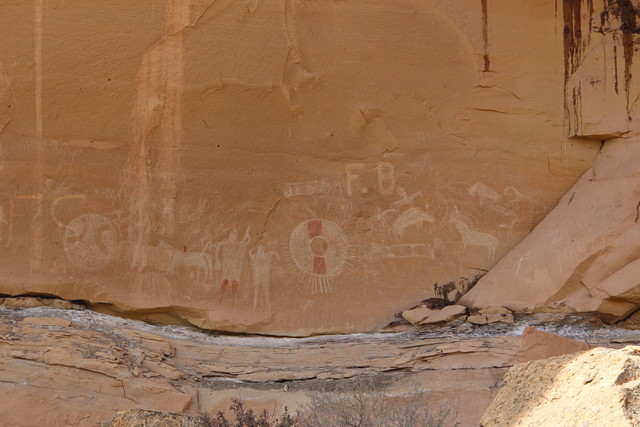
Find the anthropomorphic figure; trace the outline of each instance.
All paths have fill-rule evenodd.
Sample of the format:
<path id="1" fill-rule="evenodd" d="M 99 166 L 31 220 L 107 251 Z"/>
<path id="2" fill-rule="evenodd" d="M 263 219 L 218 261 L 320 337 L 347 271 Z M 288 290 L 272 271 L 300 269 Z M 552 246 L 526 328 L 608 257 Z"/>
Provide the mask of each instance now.
<path id="1" fill-rule="evenodd" d="M 272 251 L 266 252 L 263 245 L 259 245 L 255 250 L 250 251 L 251 265 L 252 269 L 254 292 L 254 301 L 253 308 L 256 309 L 259 294 L 263 294 L 262 295 L 269 311 L 271 309 L 270 300 L 270 281 L 272 257 L 280 258 L 277 253 Z"/>
<path id="2" fill-rule="evenodd" d="M 235 307 L 237 300 L 237 294 L 245 257 L 246 248 L 250 242 L 249 231 L 248 227 L 242 240 L 238 240 L 237 230 L 233 229 L 229 235 L 228 240 L 221 242 L 216 245 L 216 261 L 221 259 L 222 279 L 222 283 L 220 292 L 219 303 L 222 303 L 227 286 L 231 281 L 232 287 L 232 295 Z M 219 255 L 222 250 L 222 259 Z"/>

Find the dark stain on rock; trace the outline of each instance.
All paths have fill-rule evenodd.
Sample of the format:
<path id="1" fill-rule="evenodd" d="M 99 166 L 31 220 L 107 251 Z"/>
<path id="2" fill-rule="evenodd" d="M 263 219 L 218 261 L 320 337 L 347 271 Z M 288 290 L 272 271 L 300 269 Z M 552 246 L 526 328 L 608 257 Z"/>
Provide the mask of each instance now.
<path id="1" fill-rule="evenodd" d="M 582 118 L 580 114 L 582 102 L 582 85 L 579 81 L 577 87 L 572 87 L 572 97 L 571 101 L 573 106 L 575 107 L 574 110 L 573 120 L 572 121 L 575 133 L 577 133 L 581 126 Z"/>
<path id="2" fill-rule="evenodd" d="M 622 34 L 622 41 L 624 60 L 624 69 L 625 89 L 627 100 L 627 111 L 629 107 L 629 102 L 630 84 L 632 77 L 631 67 L 633 63 L 634 49 L 634 43 L 635 35 L 640 33 L 637 22 L 638 12 L 634 7 L 630 0 L 615 0 L 616 4 L 615 12 L 621 23 L 620 29 Z"/>
<path id="3" fill-rule="evenodd" d="M 564 27 L 563 31 L 564 37 L 564 67 L 565 85 L 570 77 L 576 70 L 581 62 L 582 48 L 581 6 L 583 0 L 563 0 L 563 15 Z"/>
<path id="4" fill-rule="evenodd" d="M 629 107 L 629 100 L 635 47 L 640 28 L 638 20 L 640 12 L 635 0 L 604 0 L 603 9 L 599 14 L 600 20 L 600 26 L 594 26 L 594 18 L 596 14 L 593 0 L 563 0 L 564 48 L 564 65 L 565 93 L 567 88 L 567 83 L 572 74 L 576 72 L 582 61 L 583 54 L 589 45 L 592 30 L 603 34 L 610 33 L 613 38 L 614 82 L 614 87 L 616 94 L 620 93 L 618 70 L 618 59 L 619 45 L 623 46 L 622 58 L 624 65 L 624 88 L 626 97 L 627 111 Z M 565 103 L 579 101 L 580 94 L 570 93 Z M 588 17 L 588 23 L 582 24 L 584 18 Z M 582 16 L 583 11 L 587 10 L 588 16 Z M 583 29 L 587 31 L 587 35 L 583 34 Z"/>
<path id="5" fill-rule="evenodd" d="M 587 0 L 587 2 L 589 13 L 589 18 L 588 35 L 586 45 L 587 47 L 590 43 L 591 39 L 591 32 L 593 27 L 593 23 L 594 11 L 595 13 L 594 7 L 593 0 Z"/>
<path id="6" fill-rule="evenodd" d="M 489 43 L 488 24 L 488 0 L 481 0 L 482 14 L 482 25 L 483 47 L 483 56 L 484 64 L 483 71 L 486 72 L 490 71 Z"/>
<path id="7" fill-rule="evenodd" d="M 618 65 L 617 44 L 617 38 L 614 34 L 613 55 L 614 53 L 614 76 L 615 74 L 614 83 L 614 87 L 616 94 L 619 94 Z"/>

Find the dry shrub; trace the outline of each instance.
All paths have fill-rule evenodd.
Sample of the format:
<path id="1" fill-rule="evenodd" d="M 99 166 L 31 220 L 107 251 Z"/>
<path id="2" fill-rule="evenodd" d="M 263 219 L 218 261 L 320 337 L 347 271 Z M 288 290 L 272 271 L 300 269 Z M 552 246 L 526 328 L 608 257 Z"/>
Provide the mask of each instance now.
<path id="1" fill-rule="evenodd" d="M 424 393 L 415 390 L 410 396 L 394 397 L 387 396 L 371 377 L 365 377 L 348 383 L 344 382 L 330 390 L 324 390 L 309 392 L 310 403 L 304 406 L 297 415 L 290 415 L 286 407 L 282 415 L 269 414 L 265 409 L 257 416 L 252 409 L 247 409 L 239 399 L 234 399 L 230 408 L 234 419 L 227 419 L 223 412 L 218 412 L 215 418 L 204 414 L 200 416 L 204 427 L 425 427 L 443 427 L 451 424 L 450 418 L 457 412 L 458 406 L 457 402 L 439 405 L 435 408 L 429 408 Z"/>

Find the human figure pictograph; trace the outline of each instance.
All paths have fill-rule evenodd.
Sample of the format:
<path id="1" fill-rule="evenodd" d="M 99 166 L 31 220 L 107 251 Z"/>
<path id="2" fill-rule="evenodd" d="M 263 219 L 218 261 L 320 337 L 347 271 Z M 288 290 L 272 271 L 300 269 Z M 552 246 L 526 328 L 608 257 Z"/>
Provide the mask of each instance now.
<path id="1" fill-rule="evenodd" d="M 250 242 L 249 231 L 248 227 L 242 240 L 238 240 L 238 235 L 235 229 L 231 230 L 229 234 L 228 240 L 221 242 L 216 245 L 216 262 L 219 264 L 221 258 L 222 280 L 220 292 L 219 304 L 222 303 L 227 286 L 231 281 L 232 287 L 232 293 L 234 308 L 237 302 L 237 294 L 243 267 L 246 249 Z M 219 256 L 222 251 L 222 258 Z M 215 267 L 219 270 L 219 265 Z"/>

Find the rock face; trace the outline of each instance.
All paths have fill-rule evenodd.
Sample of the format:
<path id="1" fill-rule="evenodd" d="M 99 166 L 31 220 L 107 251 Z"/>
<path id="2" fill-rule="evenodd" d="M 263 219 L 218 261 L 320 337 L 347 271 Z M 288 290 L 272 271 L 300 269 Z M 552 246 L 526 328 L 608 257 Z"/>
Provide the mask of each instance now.
<path id="1" fill-rule="evenodd" d="M 516 310 L 528 310 L 545 307 L 582 311 L 600 311 L 608 320 L 619 320 L 634 311 L 638 305 L 637 257 L 640 252 L 638 216 L 638 206 L 640 182 L 636 162 L 640 157 L 640 149 L 635 143 L 619 141 L 606 144 L 594 165 L 560 201 L 557 207 L 515 248 L 481 279 L 475 288 L 461 299 L 461 303 L 472 306 L 503 305 Z"/>
<path id="2" fill-rule="evenodd" d="M 619 350 L 597 348 L 585 353 L 580 353 L 531 362 L 511 368 L 505 377 L 505 382 L 480 422 L 480 426 L 545 426 L 594 425 L 637 426 L 640 420 L 640 347 L 629 346 Z"/>
<path id="3" fill-rule="evenodd" d="M 425 0 L 320 2 L 260 0 L 126 2 L 102 0 L 87 5 L 39 1 L 3 3 L 0 7 L 0 35 L 8 41 L 0 52 L 0 294 L 42 294 L 92 302 L 105 309 L 156 316 L 156 321 L 186 321 L 208 329 L 293 335 L 371 330 L 385 325 L 393 315 L 428 297 L 454 299 L 531 229 L 592 162 L 600 144 L 565 136 L 563 87 L 572 87 L 563 70 L 562 30 L 567 14 L 555 0 L 523 0 L 508 2 Z M 617 133 L 589 123 L 586 102 L 588 84 L 584 84 L 579 136 Z M 621 79 L 614 89 L 634 100 L 633 87 Z M 633 74 L 620 62 L 619 73 Z"/>
<path id="4" fill-rule="evenodd" d="M 475 425 L 493 397 L 493 390 L 513 361 L 521 339 L 517 336 L 474 337 L 424 336 L 409 333 L 360 335 L 356 337 L 333 336 L 310 338 L 262 338 L 218 337 L 181 327 L 156 327 L 86 311 L 64 311 L 47 308 L 33 308 L 20 311 L 0 308 L 0 412 L 5 425 L 73 426 L 92 426 L 112 419 L 116 412 L 136 408 L 154 411 L 184 412 L 189 415 L 204 413 L 214 415 L 220 410 L 228 410 L 232 399 L 239 398 L 255 412 L 288 409 L 294 411 L 309 403 L 309 392 L 334 391 L 337 386 L 346 391 L 355 378 L 370 378 L 376 386 L 374 391 L 401 399 L 418 397 L 434 411 L 446 409 L 448 424 Z"/>
<path id="5" fill-rule="evenodd" d="M 522 339 L 520 347 L 516 355 L 516 361 L 520 363 L 547 358 L 586 351 L 590 349 L 590 345 L 588 343 L 575 340 L 539 330 L 533 327 L 526 327 L 522 335 Z"/>
<path id="6" fill-rule="evenodd" d="M 585 1 L 564 2 L 565 72 L 567 103 L 571 125 L 570 133 L 577 137 L 591 137 L 601 140 L 602 149 L 594 164 L 563 197 L 547 217 L 519 244 L 496 265 L 461 302 L 467 306 L 482 307 L 499 304 L 517 310 L 598 311 L 603 319 L 613 322 L 624 318 L 640 307 L 640 284 L 638 280 L 640 248 L 640 176 L 637 165 L 640 158 L 640 149 L 637 144 L 639 111 L 633 100 L 638 97 L 640 86 L 632 77 L 640 72 L 638 61 L 634 61 L 635 32 L 639 26 L 637 1 L 620 1 L 602 2 Z"/>
<path id="7" fill-rule="evenodd" d="M 252 411 L 283 411 L 286 405 L 292 414 L 309 405 L 315 393 L 326 392 L 349 398 L 364 378 L 370 386 L 367 390 L 403 402 L 417 400 L 433 414 L 442 414 L 444 425 L 476 426 L 490 403 L 506 371 L 516 362 L 581 350 L 587 337 L 591 345 L 617 347 L 640 340 L 638 331 L 595 328 L 578 319 L 560 316 L 555 321 L 545 320 L 545 329 L 574 333 L 570 338 L 530 329 L 521 337 L 522 325 L 487 325 L 458 330 L 456 336 L 444 328 L 393 334 L 366 334 L 304 338 L 283 338 L 215 336 L 190 328 L 175 326 L 155 326 L 82 310 L 62 310 L 44 306 L 22 309 L 0 308 L 0 410 L 3 424 L 14 426 L 94 426 L 113 419 L 115 412 L 138 408 L 149 411 L 181 412 L 193 416 L 203 413 L 214 416 L 220 410 L 228 412 L 232 399 L 240 398 Z M 529 321 L 540 323 L 534 315 Z"/>

